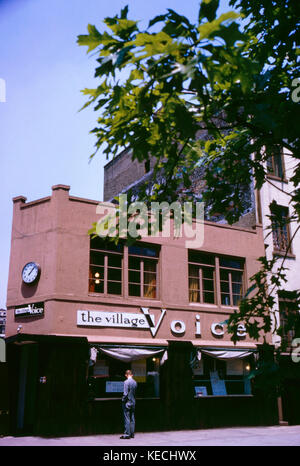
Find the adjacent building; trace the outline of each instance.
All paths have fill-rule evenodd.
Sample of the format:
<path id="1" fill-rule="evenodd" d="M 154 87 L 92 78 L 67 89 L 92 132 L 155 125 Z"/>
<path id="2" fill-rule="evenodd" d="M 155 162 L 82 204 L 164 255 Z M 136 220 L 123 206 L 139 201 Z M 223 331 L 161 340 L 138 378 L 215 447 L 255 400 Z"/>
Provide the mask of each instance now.
<path id="1" fill-rule="evenodd" d="M 278 147 L 268 161 L 266 165 L 267 178 L 260 191 L 256 191 L 257 201 L 257 217 L 263 228 L 265 255 L 268 260 L 277 259 L 274 268 L 274 272 L 282 267 L 282 271 L 286 274 L 286 280 L 283 284 L 284 291 L 280 293 L 275 285 L 269 282 L 269 289 L 275 301 L 274 311 L 275 310 L 273 326 L 274 330 L 272 341 L 275 351 L 282 342 L 284 350 L 279 358 L 283 379 L 281 383 L 282 387 L 282 407 L 280 407 L 282 420 L 287 420 L 291 423 L 298 423 L 300 419 L 300 405 L 299 401 L 300 379 L 300 364 L 293 361 L 290 355 L 293 349 L 292 344 L 295 337 L 300 336 L 299 329 L 293 328 L 289 325 L 289 316 L 293 312 L 299 314 L 299 310 L 292 309 L 296 291 L 300 289 L 300 253 L 299 224 L 295 221 L 293 204 L 291 202 L 291 194 L 294 190 L 294 186 L 291 180 L 294 174 L 295 167 L 295 160 L 287 149 Z M 280 335 L 276 332 L 280 327 Z"/>
<path id="2" fill-rule="evenodd" d="M 5 336 L 6 317 L 6 310 L 4 309 L 0 309 L 0 338 L 4 338 Z"/>

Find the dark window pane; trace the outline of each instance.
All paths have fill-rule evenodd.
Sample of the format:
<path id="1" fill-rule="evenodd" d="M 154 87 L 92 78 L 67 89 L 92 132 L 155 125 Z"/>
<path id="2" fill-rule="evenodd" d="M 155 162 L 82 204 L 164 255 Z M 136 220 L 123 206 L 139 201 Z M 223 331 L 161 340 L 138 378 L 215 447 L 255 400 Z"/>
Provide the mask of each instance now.
<path id="1" fill-rule="evenodd" d="M 212 292 L 204 292 L 203 294 L 203 298 L 205 303 L 209 303 L 214 304 L 215 300 L 214 297 L 214 293 Z"/>
<path id="2" fill-rule="evenodd" d="M 149 260 L 145 259 L 144 262 L 144 271 L 155 272 L 156 272 L 156 267 L 157 261 Z"/>
<path id="3" fill-rule="evenodd" d="M 229 274 L 230 272 L 226 270 L 222 270 L 221 268 L 220 273 L 220 279 L 224 281 L 229 281 Z"/>
<path id="4" fill-rule="evenodd" d="M 90 244 L 91 249 L 99 249 L 107 251 L 113 251 L 122 253 L 123 251 L 123 246 L 121 243 L 117 244 L 117 245 L 112 242 L 103 240 L 102 238 L 98 237 L 94 238 L 92 238 Z"/>
<path id="5" fill-rule="evenodd" d="M 209 268 L 203 267 L 202 270 L 202 277 L 205 279 L 213 279 L 214 277 L 214 270 L 213 268 Z"/>
<path id="6" fill-rule="evenodd" d="M 111 294 L 121 295 L 122 289 L 122 284 L 117 282 L 112 282 L 108 281 L 107 286 L 107 291 L 110 295 Z"/>
<path id="7" fill-rule="evenodd" d="M 221 282 L 221 292 L 228 293 L 229 293 L 229 282 Z"/>
<path id="8" fill-rule="evenodd" d="M 140 285 L 137 285 L 129 284 L 129 295 L 132 296 L 140 296 Z"/>
<path id="9" fill-rule="evenodd" d="M 241 295 L 242 293 L 242 286 L 241 284 L 233 283 L 232 284 L 232 290 L 233 294 Z"/>
<path id="10" fill-rule="evenodd" d="M 242 283 L 242 273 L 236 272 L 231 272 L 232 282 L 237 283 Z"/>
<path id="11" fill-rule="evenodd" d="M 128 248 L 129 254 L 130 255 L 148 256 L 151 257 L 158 257 L 158 249 L 149 247 L 135 246 L 131 246 Z"/>
<path id="12" fill-rule="evenodd" d="M 239 303 L 241 299 L 241 295 L 237 295 L 233 294 L 233 305 L 237 306 Z"/>
<path id="13" fill-rule="evenodd" d="M 122 264 L 122 256 L 109 254 L 108 257 L 108 266 L 117 267 L 121 268 Z"/>
<path id="14" fill-rule="evenodd" d="M 92 251 L 90 253 L 90 264 L 93 265 L 104 265 L 104 253 Z"/>
<path id="15" fill-rule="evenodd" d="M 136 283 L 136 284 L 140 283 L 140 272 L 136 271 L 129 271 L 129 282 L 132 283 Z"/>
<path id="16" fill-rule="evenodd" d="M 189 262 L 194 262 L 202 264 L 206 264 L 213 265 L 215 264 L 215 258 L 213 255 L 207 254 L 201 252 L 195 251 L 189 251 L 189 253 L 188 258 Z"/>
<path id="17" fill-rule="evenodd" d="M 121 269 L 109 268 L 108 269 L 108 280 L 119 281 L 123 280 L 122 279 L 122 273 Z"/>
<path id="18" fill-rule="evenodd" d="M 214 282 L 215 281 L 211 280 L 204 279 L 203 282 L 203 289 L 206 291 L 214 291 Z"/>
<path id="19" fill-rule="evenodd" d="M 140 258 L 130 257 L 129 260 L 129 269 L 138 270 L 140 270 L 140 266 L 141 260 Z"/>
<path id="20" fill-rule="evenodd" d="M 239 269 L 243 269 L 243 261 L 238 259 L 234 259 L 222 257 L 220 257 L 220 267 L 233 268 Z"/>

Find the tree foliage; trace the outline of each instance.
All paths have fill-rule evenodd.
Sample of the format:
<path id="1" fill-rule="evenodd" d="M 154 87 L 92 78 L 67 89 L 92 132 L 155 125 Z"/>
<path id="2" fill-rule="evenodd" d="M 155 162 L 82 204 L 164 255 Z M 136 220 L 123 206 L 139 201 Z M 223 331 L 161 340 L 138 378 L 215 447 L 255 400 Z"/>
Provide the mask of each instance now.
<path id="1" fill-rule="evenodd" d="M 191 178 L 196 166 L 204 167 L 206 188 L 201 192 L 201 200 L 210 204 L 213 212 L 223 212 L 229 224 L 237 221 L 243 212 L 240 187 L 248 185 L 254 180 L 256 189 L 260 189 L 266 181 L 265 163 L 278 145 L 286 148 L 295 160 L 295 171 L 291 181 L 295 185 L 290 199 L 298 224 L 300 213 L 300 164 L 300 142 L 299 135 L 300 107 L 292 96 L 294 82 L 299 76 L 299 30 L 300 4 L 298 0 L 230 0 L 232 11 L 218 15 L 219 0 L 203 0 L 200 4 L 197 24 L 193 24 L 185 17 L 171 9 L 151 20 L 146 30 L 141 30 L 138 22 L 128 18 L 128 6 L 118 15 L 105 19 L 102 33 L 93 25 L 88 25 L 88 34 L 78 36 L 78 43 L 94 54 L 97 61 L 95 76 L 100 82 L 96 88 L 82 91 L 89 99 L 84 107 L 92 105 L 97 113 L 97 125 L 91 132 L 96 136 L 96 152 L 101 148 L 106 156 L 114 156 L 126 149 L 131 150 L 132 158 L 143 162 L 151 156 L 156 158 L 154 177 L 163 171 L 164 176 L 157 179 L 150 192 L 141 192 L 141 198 L 159 201 L 176 201 L 179 187 L 183 187 L 187 199 L 193 197 Z M 230 316 L 229 327 L 234 329 L 240 320 L 245 320 L 252 337 L 257 338 L 260 330 L 267 332 L 271 330 L 270 311 L 275 303 L 265 285 L 271 275 L 271 284 L 281 288 L 285 278 L 284 266 L 274 275 L 274 262 L 261 258 L 262 269 L 253 279 L 252 298 L 246 295 L 240 306 L 240 310 Z M 263 325 L 258 323 L 262 317 Z"/>

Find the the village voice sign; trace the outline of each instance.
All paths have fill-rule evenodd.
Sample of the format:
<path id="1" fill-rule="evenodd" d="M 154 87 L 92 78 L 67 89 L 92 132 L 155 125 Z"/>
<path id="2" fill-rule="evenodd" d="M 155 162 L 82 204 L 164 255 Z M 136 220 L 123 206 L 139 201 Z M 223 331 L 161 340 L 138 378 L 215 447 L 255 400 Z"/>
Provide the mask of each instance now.
<path id="1" fill-rule="evenodd" d="M 162 309 L 159 317 L 157 320 L 154 315 L 150 314 L 148 308 L 141 308 L 142 313 L 136 314 L 132 313 L 114 312 L 83 310 L 77 310 L 77 326 L 89 326 L 114 327 L 144 329 L 149 329 L 153 337 L 154 337 L 167 310 Z"/>

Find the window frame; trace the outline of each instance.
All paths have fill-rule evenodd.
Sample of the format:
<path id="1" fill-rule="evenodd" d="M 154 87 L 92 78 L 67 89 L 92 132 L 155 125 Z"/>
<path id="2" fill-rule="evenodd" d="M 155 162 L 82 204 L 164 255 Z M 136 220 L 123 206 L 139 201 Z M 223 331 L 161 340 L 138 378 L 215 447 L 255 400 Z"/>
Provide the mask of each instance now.
<path id="1" fill-rule="evenodd" d="M 232 307 L 238 307 L 238 303 L 234 305 L 234 296 L 241 296 L 242 299 L 245 288 L 245 259 L 236 257 L 203 252 L 203 255 L 206 255 L 213 259 L 213 264 L 205 264 L 191 260 L 189 256 L 190 252 L 201 252 L 203 251 L 189 250 L 188 253 L 188 285 L 189 303 L 205 305 L 210 304 L 210 305 Z M 204 296 L 203 292 L 211 292 L 204 289 L 203 284 L 203 278 L 201 283 L 202 267 L 210 267 L 213 269 L 214 297 L 214 303 L 204 301 L 203 296 Z M 191 277 L 190 266 L 198 266 L 199 268 L 198 288 L 194 290 L 190 288 L 190 279 L 198 277 L 192 275 Z M 227 282 L 227 280 L 221 280 L 221 271 L 223 270 L 229 272 L 229 290 L 226 294 L 222 289 L 221 284 Z M 242 265 L 242 268 L 237 268 L 224 266 L 220 263 L 222 259 L 240 261 Z M 233 292 L 233 284 L 236 283 L 241 284 L 241 294 L 239 295 Z M 241 282 L 234 282 L 232 279 L 232 275 L 235 271 L 241 274 Z M 200 300 L 195 301 L 190 299 L 192 291 L 197 291 Z M 222 303 L 222 295 L 227 294 L 229 295 L 230 303 L 226 304 Z"/>
<path id="2" fill-rule="evenodd" d="M 284 156 L 283 148 L 282 147 L 278 147 L 278 153 L 272 153 L 272 154 L 268 159 L 266 163 L 267 177 L 275 180 L 282 181 L 286 181 L 285 173 Z M 273 167 L 270 171 L 269 169 L 270 165 Z M 280 163 L 278 163 L 279 161 L 280 159 Z M 281 170 L 281 174 L 280 176 L 280 172 Z"/>
<path id="3" fill-rule="evenodd" d="M 278 243 L 282 244 L 282 237 L 284 236 L 283 229 L 281 225 L 276 226 L 275 221 L 272 217 L 272 209 L 271 212 L 271 220 L 272 238 L 273 250 L 274 254 L 278 254 L 283 255 L 288 254 L 293 255 L 292 249 L 291 236 L 290 223 L 288 222 L 289 218 L 289 208 L 286 206 L 278 205 L 282 212 L 285 211 L 285 215 L 281 218 L 286 218 L 287 222 L 285 225 L 286 229 L 286 240 L 287 244 L 286 248 L 278 248 L 276 244 L 276 239 L 275 234 L 279 238 Z"/>
<path id="4" fill-rule="evenodd" d="M 243 369 L 242 373 L 233 375 L 229 373 L 228 361 L 205 355 L 204 354 L 199 362 L 201 365 L 201 371 L 197 374 L 194 368 L 192 368 L 192 373 L 193 387 L 206 387 L 207 394 L 198 395 L 195 393 L 193 398 L 204 397 L 209 397 L 211 398 L 221 396 L 225 397 L 236 396 L 242 397 L 247 396 L 253 396 L 252 391 L 251 382 L 249 385 L 250 393 L 245 393 L 246 389 L 246 380 L 248 377 L 250 370 L 254 368 L 254 363 L 253 356 L 248 356 L 242 359 L 241 358 Z M 211 377 L 211 372 L 217 372 L 219 377 L 223 382 L 225 386 L 226 394 L 218 395 L 213 393 L 213 385 Z M 238 390 L 241 385 L 244 390 Z M 245 368 L 249 366 L 248 370 Z"/>
<path id="5" fill-rule="evenodd" d="M 94 365 L 89 367 L 87 379 L 91 398 L 95 400 L 108 399 L 112 400 L 122 398 L 123 391 L 106 391 L 106 382 L 124 382 L 125 378 L 124 374 L 126 369 L 132 369 L 132 364 L 136 362 L 145 362 L 145 375 L 142 376 L 147 380 L 141 381 L 139 376 L 134 373 L 134 377 L 138 384 L 138 387 L 136 395 L 137 399 L 160 399 L 161 395 L 161 366 L 160 362 L 163 355 L 159 355 L 151 356 L 138 360 L 127 362 L 102 354 L 98 354 L 97 359 Z M 107 368 L 108 374 L 102 375 L 95 374 L 94 371 L 99 361 L 105 362 L 105 367 Z M 158 386 L 152 386 L 154 372 L 156 373 L 159 381 Z"/>
<path id="6" fill-rule="evenodd" d="M 150 245 L 146 243 L 138 243 L 138 247 L 152 249 L 156 251 L 157 255 L 153 257 L 141 254 L 136 254 L 130 253 L 130 247 L 127 248 L 128 261 L 127 274 L 127 293 L 129 298 L 137 298 L 148 299 L 152 300 L 155 299 L 159 299 L 159 281 L 160 277 L 159 270 L 160 252 L 160 248 L 156 245 Z M 155 275 L 155 285 L 153 286 L 155 289 L 155 297 L 145 296 L 145 277 L 146 272 L 147 273 Z M 136 269 L 130 268 L 130 259 L 134 257 L 140 259 L 140 270 Z M 153 261 L 155 264 L 155 272 L 145 270 L 145 260 Z M 130 281 L 130 272 L 138 272 L 140 276 L 140 282 L 134 282 Z M 139 286 L 140 294 L 136 295 L 130 294 L 130 285 Z M 151 288 L 151 285 L 148 286 Z"/>
<path id="7" fill-rule="evenodd" d="M 92 248 L 90 242 L 90 250 L 89 273 L 88 288 L 90 293 L 105 296 L 124 296 L 124 245 L 122 245 L 122 251 L 120 252 L 107 249 L 103 248 Z M 103 288 L 103 292 L 99 291 L 91 290 L 91 280 L 96 282 L 97 278 L 91 278 L 91 272 L 92 268 L 96 268 L 103 269 L 104 277 Z M 103 265 L 93 264 L 91 262 L 91 252 L 101 253 L 104 257 Z M 109 264 L 108 256 L 115 256 L 121 256 L 121 267 L 117 267 L 111 266 Z M 121 274 L 121 280 L 109 280 L 108 274 L 110 269 L 116 270 L 120 270 Z M 121 293 L 114 293 L 108 292 L 108 283 L 119 283 L 121 286 Z"/>
<path id="8" fill-rule="evenodd" d="M 97 247 L 92 245 L 92 237 L 90 240 L 88 286 L 88 294 L 106 297 L 120 297 L 132 299 L 140 298 L 143 299 L 155 300 L 159 299 L 160 289 L 160 254 L 161 246 L 156 244 L 149 244 L 142 242 L 137 242 L 136 247 L 141 248 L 149 248 L 155 251 L 155 256 L 150 256 L 139 254 L 129 254 L 130 246 L 120 243 L 122 248 L 120 252 L 112 249 L 103 242 L 103 247 Z M 91 287 L 91 283 L 96 281 L 99 278 L 93 276 L 96 268 L 102 271 L 104 276 L 103 281 L 103 291 L 97 291 Z M 155 285 L 152 286 L 155 290 L 155 297 L 146 296 L 145 286 L 151 288 L 151 284 L 146 284 L 145 277 L 148 273 L 155 275 Z M 121 266 L 119 267 L 109 265 L 109 256 L 121 256 Z M 140 261 L 140 269 L 129 269 L 129 262 L 131 257 L 137 257 Z M 109 287 L 109 283 L 120 283 L 121 293 L 113 293 L 108 291 Z M 119 270 L 121 274 L 121 280 L 115 280 L 109 279 L 109 270 Z M 92 253 L 98 253 L 103 255 L 103 264 L 97 264 L 92 262 Z M 140 282 L 129 282 L 129 276 L 130 271 L 139 273 Z M 146 259 L 155 262 L 155 271 L 145 270 L 145 263 Z M 139 285 L 139 295 L 134 295 L 130 294 L 130 284 Z"/>
<path id="9" fill-rule="evenodd" d="M 278 299 L 279 324 L 279 328 L 281 328 L 281 341 L 286 348 L 290 349 L 292 344 L 293 339 L 296 338 L 296 327 L 294 326 L 288 330 L 289 322 L 289 313 L 297 317 L 297 312 L 300 312 L 295 309 L 289 311 L 288 304 L 293 302 L 292 300 L 284 298 L 280 296 L 279 295 Z"/>

